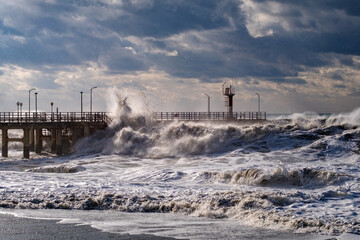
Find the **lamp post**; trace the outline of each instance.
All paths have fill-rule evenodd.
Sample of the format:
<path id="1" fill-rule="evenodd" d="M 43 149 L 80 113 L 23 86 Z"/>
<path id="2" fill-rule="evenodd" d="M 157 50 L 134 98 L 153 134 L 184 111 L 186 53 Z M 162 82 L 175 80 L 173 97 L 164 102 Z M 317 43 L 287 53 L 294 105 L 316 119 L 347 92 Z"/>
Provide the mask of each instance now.
<path id="1" fill-rule="evenodd" d="M 30 117 L 30 95 L 31 91 L 35 90 L 37 89 L 33 88 L 29 90 L 28 89 L 29 95 L 29 119 Z"/>
<path id="2" fill-rule="evenodd" d="M 52 122 L 54 118 L 53 115 L 54 115 L 53 112 L 53 107 L 54 103 L 52 102 L 50 103 L 51 107 L 51 120 Z"/>
<path id="3" fill-rule="evenodd" d="M 83 118 L 83 92 L 82 91 L 80 92 L 81 96 L 81 122 Z"/>
<path id="4" fill-rule="evenodd" d="M 19 122 L 19 110 L 20 102 L 18 102 L 16 103 L 17 107 L 17 119 Z"/>
<path id="5" fill-rule="evenodd" d="M 22 122 L 22 109 L 23 103 L 21 102 L 19 103 L 20 109 L 20 119 Z"/>
<path id="6" fill-rule="evenodd" d="M 260 113 L 260 94 L 258 93 L 255 94 L 258 96 L 258 113 Z"/>
<path id="7" fill-rule="evenodd" d="M 208 100 L 208 117 L 210 117 L 210 96 L 207 94 L 203 94 L 207 96 Z"/>
<path id="8" fill-rule="evenodd" d="M 37 121 L 37 97 L 38 93 L 36 91 L 35 93 L 35 121 Z"/>
<path id="9" fill-rule="evenodd" d="M 90 117 L 92 120 L 92 90 L 98 87 L 92 87 L 90 90 Z"/>

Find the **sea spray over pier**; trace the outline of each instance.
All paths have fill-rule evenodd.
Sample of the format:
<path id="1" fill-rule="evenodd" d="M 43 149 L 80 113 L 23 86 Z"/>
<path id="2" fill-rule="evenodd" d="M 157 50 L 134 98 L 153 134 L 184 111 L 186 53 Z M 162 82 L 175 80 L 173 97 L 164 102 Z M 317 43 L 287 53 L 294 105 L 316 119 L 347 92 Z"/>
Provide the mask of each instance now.
<path id="1" fill-rule="evenodd" d="M 117 110 L 110 127 L 78 142 L 75 154 L 58 158 L 47 157 L 29 161 L 19 159 L 1 162 L 1 207 L 10 208 L 81 209 L 115 210 L 130 212 L 157 212 L 165 214 L 169 212 L 214 218 L 234 219 L 244 224 L 275 229 L 288 229 L 298 232 L 307 232 L 339 235 L 344 232 L 360 233 L 359 209 L 360 197 L 360 172 L 358 168 L 360 160 L 360 146 L 359 109 L 347 114 L 328 116 L 319 116 L 315 114 L 296 114 L 271 120 L 264 124 L 244 125 L 185 122 L 157 123 L 151 120 L 151 114 L 144 114 L 140 111 L 134 112 L 125 99 L 120 98 Z"/>

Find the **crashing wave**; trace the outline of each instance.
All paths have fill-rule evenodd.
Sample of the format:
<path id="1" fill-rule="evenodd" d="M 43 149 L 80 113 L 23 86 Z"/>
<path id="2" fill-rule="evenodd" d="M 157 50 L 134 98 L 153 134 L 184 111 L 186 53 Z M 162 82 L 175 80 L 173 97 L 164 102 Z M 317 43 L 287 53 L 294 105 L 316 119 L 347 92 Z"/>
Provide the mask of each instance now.
<path id="1" fill-rule="evenodd" d="M 215 181 L 245 185 L 264 186 L 274 186 L 285 187 L 292 186 L 314 188 L 326 186 L 339 184 L 344 182 L 350 180 L 350 176 L 344 174 L 322 170 L 319 170 L 307 168 L 293 170 L 289 172 L 283 167 L 279 167 L 272 171 L 265 171 L 258 169 L 249 169 L 241 171 L 229 172 L 204 172 L 202 175 L 205 179 Z"/>
<path id="2" fill-rule="evenodd" d="M 320 218 L 308 218 L 300 215 L 296 216 L 290 211 L 285 211 L 277 212 L 276 208 L 282 208 L 300 202 L 307 202 L 318 201 L 319 197 L 299 192 L 288 194 L 278 192 L 268 193 L 244 192 L 221 192 L 210 194 L 201 194 L 196 196 L 191 199 L 181 199 L 170 196 L 162 196 L 115 194 L 111 193 L 96 195 L 78 195 L 74 194 L 58 195 L 53 194 L 32 196 L 25 193 L 19 196 L 15 193 L 4 194 L 0 200 L 0 207 L 8 208 L 49 209 L 67 209 L 90 210 L 115 210 L 129 212 L 149 212 L 168 213 L 168 212 L 189 214 L 195 216 L 215 218 L 229 218 L 241 221 L 244 224 L 249 224 L 253 226 L 264 227 L 276 229 L 288 229 L 297 232 L 332 234 L 339 235 L 344 232 L 349 232 L 360 234 L 360 222 L 355 219 L 343 220 L 327 218 L 326 222 Z"/>
<path id="3" fill-rule="evenodd" d="M 359 127 L 360 125 L 360 108 L 359 108 L 349 113 L 335 114 L 331 115 L 326 121 L 326 124 L 331 126 L 332 125 L 347 125 L 350 127 Z"/>
<path id="4" fill-rule="evenodd" d="M 351 123 L 355 124 L 360 116 L 360 109 L 346 115 L 321 116 L 313 113 L 294 114 L 287 116 L 288 121 L 283 121 L 276 119 L 262 124 L 244 125 L 229 123 L 183 122 L 175 121 L 168 123 L 162 123 L 154 122 L 151 117 L 151 113 L 137 112 L 132 109 L 127 100 L 118 96 L 118 103 L 112 117 L 113 120 L 108 129 L 102 132 L 98 132 L 94 135 L 78 142 L 76 148 L 78 152 L 87 153 L 93 153 L 114 154 L 153 158 L 170 157 L 176 157 L 227 152 L 237 149 L 239 146 L 248 145 L 246 150 L 255 151 L 272 151 L 265 146 L 259 146 L 258 141 L 262 140 L 272 142 L 271 138 L 276 138 L 280 135 L 284 138 L 288 138 L 288 146 L 294 148 L 308 145 L 325 136 L 340 134 L 347 128 L 342 125 L 346 123 Z"/>
<path id="5" fill-rule="evenodd" d="M 39 167 L 28 169 L 25 171 L 32 172 L 51 173 L 74 173 L 79 172 L 84 170 L 84 167 L 79 166 L 75 165 L 67 164 L 63 164 L 59 165 L 56 165 Z"/>

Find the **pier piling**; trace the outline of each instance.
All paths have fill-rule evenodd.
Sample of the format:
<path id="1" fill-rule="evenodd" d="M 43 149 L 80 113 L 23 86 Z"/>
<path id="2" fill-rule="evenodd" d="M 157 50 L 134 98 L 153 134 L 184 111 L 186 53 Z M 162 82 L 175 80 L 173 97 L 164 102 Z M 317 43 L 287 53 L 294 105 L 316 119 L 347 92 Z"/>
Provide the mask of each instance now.
<path id="1" fill-rule="evenodd" d="M 2 157 L 8 157 L 8 129 L 6 128 L 2 128 Z"/>
<path id="2" fill-rule="evenodd" d="M 51 140 L 51 153 L 56 153 L 56 129 L 52 128 L 53 129 L 50 129 L 51 138 L 50 142 Z"/>
<path id="3" fill-rule="evenodd" d="M 24 129 L 23 132 L 24 132 L 23 143 L 23 157 L 25 158 L 29 158 L 30 156 L 30 150 L 29 137 L 30 133 L 29 129 Z"/>
<path id="4" fill-rule="evenodd" d="M 35 131 L 35 153 L 41 153 L 42 149 L 42 128 L 36 128 Z"/>
<path id="5" fill-rule="evenodd" d="M 57 128 L 56 131 L 56 154 L 58 155 L 62 155 L 63 146 L 62 145 L 62 130 L 61 128 Z"/>

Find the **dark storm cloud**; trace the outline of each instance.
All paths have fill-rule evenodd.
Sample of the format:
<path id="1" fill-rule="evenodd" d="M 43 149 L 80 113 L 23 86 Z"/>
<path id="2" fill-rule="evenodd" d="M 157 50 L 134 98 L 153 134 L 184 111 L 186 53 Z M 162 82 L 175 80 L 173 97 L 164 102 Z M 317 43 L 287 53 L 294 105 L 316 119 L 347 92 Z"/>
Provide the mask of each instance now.
<path id="1" fill-rule="evenodd" d="M 336 88 L 340 89 L 344 89 L 347 87 L 345 85 L 341 84 L 333 84 L 333 87 Z"/>
<path id="2" fill-rule="evenodd" d="M 131 3 L 133 1 L 124 1 L 123 10 L 127 13 L 121 16 L 101 21 L 100 24 L 110 29 L 123 35 L 132 35 L 142 37 L 164 37 L 184 31 L 192 30 L 215 29 L 223 26 L 227 24 L 226 18 L 225 20 L 223 16 L 218 16 L 216 11 L 217 7 L 217 1 L 184 1 L 163 0 L 159 1 L 154 1 L 151 7 L 140 8 L 136 7 Z"/>
<path id="3" fill-rule="evenodd" d="M 97 62 L 106 66 L 110 73 L 128 72 L 141 70 L 145 71 L 153 67 L 164 71 L 172 75 L 185 78 L 197 78 L 205 82 L 215 82 L 224 77 L 257 77 L 264 80 L 279 83 L 307 84 L 304 80 L 297 78 L 298 73 L 309 67 L 331 66 L 335 59 L 345 65 L 353 67 L 352 55 L 360 55 L 360 46 L 357 42 L 360 38 L 359 1 L 317 1 L 273 0 L 280 4 L 280 11 L 275 12 L 265 6 L 269 1 L 257 0 L 252 2 L 260 5 L 253 9 L 254 13 L 248 13 L 249 9 L 241 8 L 242 1 L 234 0 L 180 1 L 161 0 L 147 1 L 59 1 L 54 2 L 36 1 L 23 1 L 23 8 L 19 8 L 15 3 L 9 4 L 4 3 L 1 11 L 0 30 L 0 65 L 9 63 L 25 66 L 40 67 L 46 65 L 58 66 L 69 65 L 81 65 L 87 62 Z M 259 18 L 250 19 L 255 12 L 257 17 L 265 14 L 279 21 L 262 22 L 258 25 Z M 141 42 L 129 41 L 127 37 L 136 37 Z M 336 79 L 342 79 L 340 74 Z M 129 47 L 135 51 L 128 51 Z"/>

